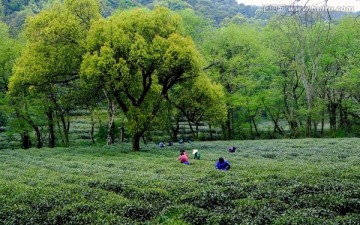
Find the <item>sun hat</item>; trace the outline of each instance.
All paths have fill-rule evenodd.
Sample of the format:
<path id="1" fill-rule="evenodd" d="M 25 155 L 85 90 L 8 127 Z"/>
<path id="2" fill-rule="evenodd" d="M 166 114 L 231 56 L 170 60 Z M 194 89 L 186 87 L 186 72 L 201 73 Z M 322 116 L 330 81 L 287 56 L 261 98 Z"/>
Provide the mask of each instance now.
<path id="1" fill-rule="evenodd" d="M 197 149 L 193 149 L 192 152 L 192 154 L 194 154 L 198 152 L 198 150 Z"/>

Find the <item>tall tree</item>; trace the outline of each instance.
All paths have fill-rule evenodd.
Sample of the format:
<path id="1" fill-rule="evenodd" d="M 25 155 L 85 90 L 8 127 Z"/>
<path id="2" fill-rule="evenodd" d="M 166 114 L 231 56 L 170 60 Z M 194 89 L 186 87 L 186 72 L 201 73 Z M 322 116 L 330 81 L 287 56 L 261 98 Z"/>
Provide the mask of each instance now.
<path id="1" fill-rule="evenodd" d="M 306 109 L 304 113 L 305 118 L 304 135 L 309 138 L 312 134 L 313 115 L 318 109 L 314 108 L 314 102 L 319 93 L 319 80 L 322 74 L 321 65 L 321 60 L 326 46 L 330 41 L 330 30 L 331 26 L 329 21 L 324 13 L 303 11 L 295 11 L 289 16 L 280 16 L 272 20 L 271 27 L 278 32 L 274 39 L 277 39 L 276 51 L 283 51 L 279 55 L 279 59 L 284 57 L 287 65 L 283 70 L 287 86 L 290 80 L 294 95 L 292 98 L 295 104 L 295 108 L 299 107 L 299 92 L 294 90 L 300 88 L 304 90 Z M 297 122 L 290 119 L 290 124 L 294 129 L 298 126 Z M 292 110 L 288 110 L 288 117 L 293 117 Z M 288 104 L 288 97 L 285 103 Z M 284 96 L 289 97 L 285 93 Z M 298 110 L 297 113 L 302 112 Z"/>
<path id="2" fill-rule="evenodd" d="M 114 97 L 129 121 L 129 128 L 132 135 L 132 149 L 136 151 L 140 150 L 140 138 L 148 129 L 159 110 L 162 102 L 171 88 L 178 83 L 194 78 L 198 75 L 200 63 L 200 56 L 191 38 L 182 36 L 183 28 L 180 17 L 166 8 L 157 7 L 152 11 L 144 9 L 129 10 L 113 16 L 107 20 L 103 19 L 93 24 L 87 37 L 88 51 L 84 58 L 82 69 L 84 75 L 97 77 L 104 86 L 105 90 Z"/>
<path id="3" fill-rule="evenodd" d="M 320 97 L 326 101 L 326 105 L 328 110 L 329 120 L 331 130 L 335 131 L 339 128 L 348 132 L 351 129 L 350 118 L 359 119 L 359 95 L 360 91 L 359 84 L 360 77 L 359 68 L 359 61 L 360 51 L 356 46 L 360 39 L 360 22 L 356 19 L 350 17 L 342 19 L 338 25 L 332 27 L 330 35 L 330 40 L 324 49 L 321 67 L 323 74 L 321 81 L 324 94 Z"/>
<path id="4" fill-rule="evenodd" d="M 260 104 L 258 95 L 260 90 L 266 88 L 266 81 L 275 70 L 274 61 L 270 50 L 264 46 L 262 41 L 261 36 L 256 27 L 251 27 L 247 25 L 228 24 L 227 26 L 216 30 L 209 34 L 205 40 L 204 49 L 209 64 L 208 68 L 212 76 L 215 80 L 222 84 L 226 92 L 228 116 L 226 121 L 223 125 L 223 131 L 226 139 L 232 139 L 236 133 L 240 133 L 240 127 L 236 128 L 235 124 L 240 124 L 244 121 L 234 121 L 234 118 L 238 118 L 237 114 L 242 110 L 246 110 L 245 115 L 250 126 L 254 126 L 256 131 L 256 123 L 255 119 L 260 113 Z"/>
<path id="5" fill-rule="evenodd" d="M 66 0 L 63 5 L 58 3 L 34 17 L 29 19 L 26 24 L 26 31 L 27 45 L 25 50 L 15 65 L 14 72 L 10 82 L 10 95 L 16 96 L 18 91 L 27 94 L 22 89 L 30 89 L 34 98 L 36 93 L 44 104 L 49 130 L 49 147 L 55 147 L 55 125 L 62 128 L 58 130 L 62 138 L 62 141 L 65 146 L 69 146 L 69 130 L 70 126 L 69 115 L 70 110 L 77 106 L 74 103 L 74 93 L 80 91 L 78 83 L 79 72 L 82 56 L 85 51 L 83 46 L 86 34 L 92 20 L 100 17 L 98 1 L 93 0 Z"/>

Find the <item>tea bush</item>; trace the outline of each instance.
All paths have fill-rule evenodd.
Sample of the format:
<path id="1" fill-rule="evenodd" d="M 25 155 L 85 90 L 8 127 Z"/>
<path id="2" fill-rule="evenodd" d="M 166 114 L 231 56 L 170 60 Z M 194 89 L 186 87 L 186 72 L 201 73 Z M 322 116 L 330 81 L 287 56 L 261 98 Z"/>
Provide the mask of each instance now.
<path id="1" fill-rule="evenodd" d="M 16 150 L 6 149 L 0 151 L 0 224 L 139 224 L 149 225 L 156 224 L 172 225 L 201 224 L 217 225 L 238 224 L 360 224 L 360 165 L 360 139 L 300 139 L 294 140 L 231 141 L 197 142 L 177 144 L 159 149 L 156 143 L 141 146 L 142 152 L 132 152 L 130 143 L 111 146 L 100 145 L 67 148 Z M 213 166 L 219 157 L 223 157 L 231 163 L 230 171 L 216 171 Z M 189 154 L 191 165 L 180 164 L 177 160 L 180 148 L 185 148 Z M 192 160 L 191 149 L 197 148 L 201 152 L 202 160 Z M 227 150 L 229 146 L 237 146 L 237 151 L 231 154 Z"/>
<path id="2" fill-rule="evenodd" d="M 185 195 L 181 201 L 183 203 L 188 203 L 198 207 L 201 208 L 210 210 L 215 208 L 218 207 L 230 208 L 234 207 L 234 205 L 230 198 L 226 195 L 220 190 L 209 190 L 205 191 L 201 191 L 199 194 L 198 192 L 192 193 L 188 194 L 190 195 Z"/>
<path id="3" fill-rule="evenodd" d="M 212 224 L 210 223 L 211 213 L 203 209 L 195 207 L 189 207 L 182 215 L 182 219 L 186 222 L 190 224 L 197 225 Z"/>

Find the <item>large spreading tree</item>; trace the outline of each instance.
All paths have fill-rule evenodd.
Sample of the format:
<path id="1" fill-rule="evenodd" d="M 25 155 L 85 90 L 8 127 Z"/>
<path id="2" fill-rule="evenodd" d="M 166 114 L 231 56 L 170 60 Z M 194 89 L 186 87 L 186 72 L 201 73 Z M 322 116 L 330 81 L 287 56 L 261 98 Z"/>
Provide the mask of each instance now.
<path id="1" fill-rule="evenodd" d="M 132 135 L 132 149 L 136 151 L 140 150 L 140 138 L 150 127 L 169 91 L 180 83 L 194 78 L 199 74 L 201 58 L 191 38 L 183 35 L 183 26 L 180 16 L 165 8 L 157 7 L 153 10 L 139 9 L 121 12 L 106 19 L 101 19 L 92 25 L 87 40 L 87 48 L 88 52 L 85 56 L 82 65 L 82 73 L 86 77 L 96 78 L 104 87 L 108 95 L 113 96 L 120 108 L 126 116 L 129 122 L 129 130 Z"/>
<path id="2" fill-rule="evenodd" d="M 63 4 L 57 3 L 50 8 L 27 20 L 25 28 L 26 42 L 26 46 L 13 69 L 13 74 L 10 80 L 8 94 L 11 100 L 14 112 L 17 116 L 31 125 L 36 133 L 38 143 L 37 146 L 42 147 L 39 125 L 35 123 L 33 117 L 29 111 L 29 107 L 33 106 L 37 106 L 37 117 L 41 114 L 46 117 L 48 122 L 49 142 L 49 147 L 55 147 L 56 140 L 55 135 L 56 123 L 63 128 L 58 130 L 62 137 L 62 141 L 65 146 L 69 146 L 70 114 L 70 110 L 75 108 L 79 103 L 80 96 L 83 95 L 79 82 L 79 73 L 82 57 L 85 53 L 84 43 L 91 21 L 100 18 L 99 6 L 97 0 L 66 0 Z M 36 97 L 38 105 L 31 103 Z"/>

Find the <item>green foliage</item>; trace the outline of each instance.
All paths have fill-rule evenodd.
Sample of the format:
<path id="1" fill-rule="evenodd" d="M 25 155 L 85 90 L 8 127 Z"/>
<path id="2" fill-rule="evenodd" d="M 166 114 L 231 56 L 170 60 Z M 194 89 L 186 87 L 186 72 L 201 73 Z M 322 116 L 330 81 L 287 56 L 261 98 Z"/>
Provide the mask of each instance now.
<path id="1" fill-rule="evenodd" d="M 15 39 L 11 38 L 9 34 L 9 30 L 8 26 L 4 23 L 0 21 L 0 96 L 3 97 L 3 95 L 8 89 L 8 84 L 9 78 L 12 72 L 12 68 L 16 58 L 19 55 L 21 46 L 19 42 Z"/>
<path id="2" fill-rule="evenodd" d="M 210 73 L 213 79 L 220 83 L 224 87 L 227 107 L 227 128 L 229 133 L 226 138 L 233 138 L 235 133 L 239 136 L 242 132 L 239 128 L 245 125 L 249 121 L 250 136 L 253 136 L 253 129 L 260 117 L 260 112 L 264 110 L 262 103 L 264 99 L 268 97 L 267 93 L 275 91 L 274 95 L 278 97 L 276 93 L 277 89 L 269 89 L 277 82 L 276 77 L 277 67 L 273 55 L 272 50 L 263 45 L 264 38 L 260 32 L 261 27 L 251 26 L 247 24 L 239 25 L 231 23 L 224 27 L 210 31 L 203 46 L 203 50 L 208 60 Z M 243 118 L 234 122 L 234 118 Z M 282 110 L 279 105 L 277 111 Z"/>
<path id="3" fill-rule="evenodd" d="M 117 6 L 121 9 L 119 10 L 124 10 L 139 6 L 139 5 L 134 2 L 135 1 L 127 0 L 120 0 L 119 2 L 119 6 Z"/>
<path id="4" fill-rule="evenodd" d="M 97 139 L 102 143 L 105 143 L 107 136 L 107 128 L 104 126 L 100 126 L 96 134 Z"/>
<path id="5" fill-rule="evenodd" d="M 181 0 L 163 0 L 158 2 L 157 1 L 157 6 L 163 6 L 168 8 L 174 11 L 178 11 L 186 9 L 190 9 L 193 8 L 190 4 L 185 1 Z"/>
<path id="6" fill-rule="evenodd" d="M 93 108 L 104 96 L 99 92 L 105 90 L 107 96 L 116 100 L 128 120 L 124 123 L 134 142 L 138 143 L 142 136 L 154 141 L 167 138 L 165 131 L 173 139 L 177 139 L 173 124 L 179 125 L 180 120 L 198 125 L 222 125 L 222 132 L 227 139 L 236 138 L 249 139 L 311 136 L 316 137 L 342 137 L 359 135 L 359 57 L 358 43 L 360 39 L 359 22 L 350 17 L 331 23 L 320 13 L 296 13 L 290 16 L 275 17 L 268 23 L 259 25 L 262 21 L 256 21 L 248 17 L 268 19 L 272 16 L 255 15 L 256 8 L 239 4 L 232 0 L 225 1 L 191 0 L 163 0 L 155 2 L 144 0 L 135 1 L 95 0 L 68 1 L 15 0 L 0 3 L 0 16 L 8 25 L 0 23 L 0 90 L 12 98 L 7 102 L 0 93 L 0 125 L 4 125 L 10 117 L 11 134 L 30 128 L 40 128 L 36 135 L 40 139 L 46 136 L 44 126 L 59 123 L 63 128 L 55 131 L 68 146 L 69 119 L 72 112 L 80 107 Z M 22 47 L 11 35 L 15 35 L 26 19 L 25 30 L 27 45 L 13 68 L 14 62 Z M 186 136 L 194 136 L 200 140 L 211 139 L 200 131 L 186 131 Z M 196 78 L 204 66 L 197 48 L 201 50 L 206 58 L 205 73 Z M 98 136 L 105 140 L 105 130 L 97 130 Z M 164 105 L 164 99 L 171 100 L 174 105 Z M 84 76 L 79 80 L 80 64 Z M 272 154 L 263 154 L 267 158 L 277 157 Z M 101 11 L 108 18 L 99 19 Z M 11 102 L 13 109 L 9 115 L 8 107 Z M 90 138 L 90 134 L 80 134 L 85 138 Z M 178 14 L 160 6 L 176 10 Z M 50 115 L 57 115 L 54 120 L 49 119 Z M 151 132 L 158 133 L 157 137 L 152 136 Z M 151 9 L 135 8 L 145 6 Z M 117 8 L 121 9 L 110 16 Z"/>
<path id="7" fill-rule="evenodd" d="M 106 20 L 102 19 L 93 24 L 87 39 L 87 53 L 82 64 L 82 76 L 99 80 L 108 94 L 114 97 L 128 120 L 128 126 L 133 138 L 134 150 L 139 150 L 138 142 L 140 137 L 148 130 L 151 123 L 158 112 L 162 103 L 168 92 L 175 84 L 189 80 L 197 76 L 199 71 L 200 57 L 191 38 L 182 36 L 183 29 L 180 17 L 166 8 L 157 7 L 152 11 L 140 9 L 125 11 Z"/>
<path id="8" fill-rule="evenodd" d="M 222 86 L 212 82 L 206 74 L 201 74 L 192 81 L 178 86 L 171 90 L 169 95 L 170 103 L 171 103 L 170 107 L 177 107 L 174 113 L 180 113 L 178 111 L 180 111 L 182 115 L 186 117 L 188 121 L 198 125 L 204 122 L 214 125 L 218 125 L 225 120 L 227 111 L 226 113 L 225 95 Z M 195 138 L 198 138 L 198 134 L 196 134 Z"/>
<path id="9" fill-rule="evenodd" d="M 205 224 L 209 224 L 210 214 L 209 212 L 200 208 L 194 207 L 189 207 L 182 215 L 182 219 L 190 224 L 194 224 L 198 225 Z"/>
<path id="10" fill-rule="evenodd" d="M 67 0 L 63 5 L 59 3 L 55 4 L 50 8 L 41 12 L 36 16 L 27 20 L 25 33 L 27 42 L 26 48 L 22 53 L 13 69 L 13 74 L 9 82 L 9 88 L 8 95 L 16 117 L 25 121 L 37 132 L 38 144 L 41 140 L 38 126 L 43 125 L 38 122 L 41 117 L 48 120 L 48 125 L 54 127 L 56 118 L 62 126 L 62 130 L 58 130 L 64 144 L 69 145 L 69 111 L 76 108 L 80 104 L 86 104 L 89 100 L 89 95 L 94 92 L 93 86 L 78 82 L 80 65 L 84 49 L 83 42 L 91 21 L 100 17 L 99 6 L 96 1 L 90 0 L 79 1 Z M 54 128 L 49 129 L 49 135 L 54 140 Z"/>

